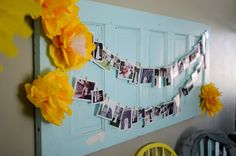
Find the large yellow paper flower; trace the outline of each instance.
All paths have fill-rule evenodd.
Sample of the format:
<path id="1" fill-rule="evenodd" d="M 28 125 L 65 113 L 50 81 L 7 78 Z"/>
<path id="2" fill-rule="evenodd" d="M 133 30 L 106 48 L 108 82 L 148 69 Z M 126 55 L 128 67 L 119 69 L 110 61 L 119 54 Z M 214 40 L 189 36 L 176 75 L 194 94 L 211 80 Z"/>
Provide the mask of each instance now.
<path id="1" fill-rule="evenodd" d="M 28 15 L 35 16 L 39 16 L 40 14 L 40 5 L 39 5 L 33 0 L 19 0 L 21 1 L 13 0 L 0 0 L 0 53 L 3 53 L 9 57 L 15 57 L 17 53 L 17 49 L 13 41 L 14 36 L 16 35 L 20 35 L 24 37 L 28 37 L 32 34 L 32 30 L 30 28 L 25 22 L 25 16 Z"/>
<path id="2" fill-rule="evenodd" d="M 57 36 L 53 38 L 53 43 L 49 48 L 49 52 L 55 64 L 58 68 L 65 69 L 77 69 L 81 68 L 84 64 L 92 58 L 92 51 L 94 50 L 95 46 L 93 42 L 93 37 L 86 26 L 78 20 L 73 20 L 73 22 L 64 29 L 62 30 L 61 35 Z"/>
<path id="3" fill-rule="evenodd" d="M 43 116 L 45 120 L 52 123 L 57 125 L 61 125 L 62 121 L 65 117 L 64 112 L 71 116 L 72 112 L 70 108 L 69 107 L 69 106 L 72 102 L 73 93 L 73 89 L 68 80 L 68 75 L 62 71 L 57 70 L 50 72 L 42 77 L 38 77 L 38 79 L 34 80 L 32 84 L 26 84 L 25 87 L 27 95 L 27 98 L 37 107 L 41 109 L 42 116 Z"/>
<path id="4" fill-rule="evenodd" d="M 219 112 L 220 112 L 223 106 L 219 98 L 219 97 L 221 94 L 218 89 L 217 89 L 213 83 L 209 83 L 211 84 L 204 85 L 202 86 L 201 91 L 200 97 L 201 99 L 200 108 L 203 114 L 207 114 L 206 113 L 211 117 L 212 117 L 218 113 Z"/>
<path id="5" fill-rule="evenodd" d="M 51 39 L 57 35 L 60 35 L 63 28 L 64 28 L 69 24 L 76 18 L 78 18 L 78 12 L 79 8 L 76 5 L 76 1 L 78 0 L 38 0 L 42 7 L 42 12 L 41 19 L 44 30 L 45 33 L 47 37 Z"/>

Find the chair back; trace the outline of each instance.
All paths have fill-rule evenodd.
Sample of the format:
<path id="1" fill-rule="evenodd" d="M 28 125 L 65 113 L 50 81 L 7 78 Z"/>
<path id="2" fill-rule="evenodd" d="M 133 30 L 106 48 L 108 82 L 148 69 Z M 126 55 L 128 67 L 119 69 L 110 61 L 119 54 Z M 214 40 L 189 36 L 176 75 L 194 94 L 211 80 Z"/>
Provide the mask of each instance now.
<path id="1" fill-rule="evenodd" d="M 197 152 L 197 156 L 228 156 L 227 152 L 226 147 L 223 143 L 207 138 L 203 138 L 205 139 L 201 139 L 199 147 L 199 151 Z"/>
<path id="2" fill-rule="evenodd" d="M 168 145 L 163 143 L 152 143 L 148 144 L 142 147 L 137 151 L 136 156 L 177 156 L 177 155 L 173 149 Z"/>
<path id="3" fill-rule="evenodd" d="M 189 137 L 183 141 L 180 153 L 177 154 L 180 156 L 236 156 L 236 145 L 222 132 L 215 130 L 201 130 L 194 133 Z"/>

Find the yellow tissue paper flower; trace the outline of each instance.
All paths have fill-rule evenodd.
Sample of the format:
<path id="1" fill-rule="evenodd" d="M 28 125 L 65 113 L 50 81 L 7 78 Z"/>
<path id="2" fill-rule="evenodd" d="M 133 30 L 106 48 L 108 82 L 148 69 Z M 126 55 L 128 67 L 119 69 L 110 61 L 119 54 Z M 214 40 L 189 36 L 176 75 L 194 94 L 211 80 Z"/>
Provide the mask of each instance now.
<path id="1" fill-rule="evenodd" d="M 62 30 L 61 35 L 59 35 L 53 38 L 53 43 L 49 48 L 49 53 L 53 60 L 56 66 L 59 68 L 67 70 L 70 69 L 78 69 L 85 65 L 85 63 L 91 59 L 92 57 L 92 52 L 95 48 L 95 46 L 93 42 L 93 38 L 92 34 L 85 25 L 78 20 L 74 19 L 72 23 Z"/>
<path id="2" fill-rule="evenodd" d="M 2 53 L 9 57 L 15 57 L 17 53 L 17 49 L 13 41 L 14 36 L 16 35 L 20 35 L 24 37 L 28 37 L 32 34 L 32 30 L 30 28 L 25 22 L 25 15 L 38 16 L 40 15 L 40 11 L 41 11 L 40 5 L 33 0 L 19 0 L 21 1 L 13 0 L 0 0 L 0 53 Z"/>
<path id="3" fill-rule="evenodd" d="M 26 94 L 27 92 L 27 97 L 36 107 L 41 109 L 41 112 L 44 119 L 56 125 L 61 125 L 62 121 L 65 117 L 65 113 L 69 114 L 67 115 L 72 115 L 72 111 L 69 107 L 72 102 L 72 98 L 74 94 L 73 89 L 69 82 L 68 75 L 60 70 L 56 70 L 51 72 L 42 77 L 39 77 L 35 80 L 34 80 L 32 84 L 27 83 L 25 86 Z"/>
<path id="4" fill-rule="evenodd" d="M 201 89 L 201 94 L 199 95 L 201 99 L 200 108 L 202 112 L 202 114 L 206 114 L 206 113 L 211 117 L 212 117 L 222 110 L 223 105 L 222 104 L 219 98 L 220 95 L 221 97 L 221 94 L 218 89 L 217 89 L 213 83 L 209 83 L 211 84 L 203 85 Z"/>
<path id="5" fill-rule="evenodd" d="M 68 25 L 76 18 L 78 18 L 78 12 L 79 8 L 76 5 L 76 1 L 78 0 L 36 0 L 41 4 L 42 10 L 41 19 L 44 30 L 45 33 L 48 38 L 52 39 L 54 36 L 62 34 L 61 33 L 62 29 L 66 27 Z"/>
<path id="6" fill-rule="evenodd" d="M 24 37 L 28 37 L 32 34 L 32 30 L 30 28 L 25 22 L 25 15 L 39 16 L 40 12 L 40 7 L 37 3 L 32 0 L 21 0 L 20 2 L 16 0 L 1 0 L 0 3 L 0 52 L 4 52 L 7 56 L 11 57 L 16 55 L 17 51 L 17 50 L 13 42 L 13 38 L 16 34 Z"/>

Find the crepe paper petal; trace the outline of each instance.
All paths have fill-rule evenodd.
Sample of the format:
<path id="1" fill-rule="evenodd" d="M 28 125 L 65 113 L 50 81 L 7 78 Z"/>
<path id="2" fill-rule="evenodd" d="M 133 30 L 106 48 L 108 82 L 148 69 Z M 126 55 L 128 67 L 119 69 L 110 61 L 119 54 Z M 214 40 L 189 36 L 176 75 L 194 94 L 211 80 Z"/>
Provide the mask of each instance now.
<path id="1" fill-rule="evenodd" d="M 30 84 L 29 83 L 25 84 L 25 88 L 27 95 L 27 97 L 32 103 L 34 105 L 41 110 L 42 115 L 44 119 L 58 126 L 62 124 L 62 121 L 65 117 L 65 113 L 69 115 L 72 115 L 72 111 L 69 106 L 72 102 L 72 98 L 74 94 L 73 89 L 70 83 L 69 84 L 69 79 L 67 74 L 59 70 L 55 70 L 41 77 L 40 76 Z"/>
<path id="2" fill-rule="evenodd" d="M 0 3 L 0 52 L 5 54 L 6 56 L 10 57 L 14 57 L 17 53 L 17 49 L 13 41 L 14 36 L 16 35 L 20 35 L 24 37 L 28 37 L 32 34 L 32 30 L 30 28 L 25 22 L 25 16 L 27 15 L 36 16 L 40 15 L 41 8 L 40 7 L 34 0 L 21 0 L 20 2 L 15 0 L 1 0 Z"/>
<path id="3" fill-rule="evenodd" d="M 201 92 L 199 96 L 201 99 L 200 106 L 199 106 L 203 115 L 208 114 L 208 116 L 212 117 L 216 115 L 216 114 L 222 110 L 223 106 L 219 98 L 220 95 L 221 97 L 221 94 L 218 89 L 218 87 L 217 89 L 213 83 L 211 83 L 209 84 L 203 85 L 201 89 Z"/>
<path id="4" fill-rule="evenodd" d="M 92 52 L 95 48 L 95 46 L 93 42 L 93 38 L 92 34 L 85 25 L 78 20 L 74 19 L 72 23 L 66 27 L 61 31 L 61 35 L 58 35 L 53 38 L 53 43 L 54 47 L 53 48 L 50 44 L 49 53 L 53 60 L 56 66 L 61 69 L 66 70 L 74 69 L 78 69 L 84 66 L 92 57 Z"/>
<path id="5" fill-rule="evenodd" d="M 75 0 L 39 0 L 37 1 L 41 4 L 42 10 L 41 19 L 43 28 L 45 33 L 47 37 L 51 39 L 57 35 L 60 35 L 62 30 L 63 29 L 68 25 L 75 19 L 78 18 L 78 13 L 79 9 L 76 4 L 77 1 Z"/>

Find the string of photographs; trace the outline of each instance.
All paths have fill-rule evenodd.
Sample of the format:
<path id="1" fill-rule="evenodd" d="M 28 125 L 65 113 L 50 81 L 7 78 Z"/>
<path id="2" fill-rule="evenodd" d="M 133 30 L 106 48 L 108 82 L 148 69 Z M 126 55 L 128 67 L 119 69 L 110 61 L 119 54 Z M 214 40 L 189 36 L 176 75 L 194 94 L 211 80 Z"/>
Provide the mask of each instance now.
<path id="1" fill-rule="evenodd" d="M 171 85 L 175 77 L 176 77 L 189 68 L 191 64 L 194 64 L 199 57 L 202 56 L 205 63 L 206 41 L 206 33 L 208 32 L 204 32 L 201 36 L 198 42 L 193 47 L 193 48 L 190 53 L 170 65 L 163 67 L 155 68 L 151 68 L 141 67 L 139 63 L 139 65 L 134 65 L 134 63 L 128 62 L 127 59 L 123 60 L 116 56 L 110 52 L 109 52 L 107 48 L 105 48 L 104 44 L 100 42 L 94 42 L 96 46 L 95 50 L 93 52 L 93 62 L 103 69 L 108 71 L 112 69 L 113 68 L 118 71 L 117 72 L 117 77 L 124 80 L 128 80 L 129 83 L 135 84 L 139 84 L 150 83 L 154 82 L 152 86 L 160 88 L 164 86 L 168 86 Z M 152 81 L 153 77 L 155 77 L 155 81 Z"/>
<path id="2" fill-rule="evenodd" d="M 142 128 L 152 124 L 155 116 L 157 119 L 161 119 L 177 115 L 181 113 L 181 98 L 188 95 L 193 88 L 197 81 L 201 70 L 206 68 L 205 59 L 205 52 L 200 52 L 201 56 L 197 56 L 198 50 L 194 57 L 192 52 L 189 56 L 191 61 L 193 57 L 195 58 L 201 57 L 200 58 L 191 75 L 190 79 L 186 81 L 186 83 L 181 87 L 179 89 L 178 93 L 166 102 L 161 103 L 154 106 L 147 107 L 145 108 L 141 107 L 137 107 L 129 108 L 131 107 L 121 105 L 120 103 L 109 99 L 109 97 L 105 94 L 103 90 L 96 88 L 96 83 L 92 81 L 87 80 L 87 78 L 83 79 L 77 77 L 74 86 L 74 90 L 75 94 L 74 96 L 75 100 L 84 100 L 91 104 L 98 104 L 99 106 L 97 111 L 96 116 L 103 118 L 109 121 L 109 124 L 114 127 L 118 128 L 122 130 L 128 130 L 132 129 L 132 125 L 138 123 L 138 121 L 142 121 Z M 203 50 L 204 44 L 201 38 L 201 42 L 198 42 L 198 47 Z M 160 79 L 164 79 L 157 82 L 162 81 L 167 78 L 163 75 Z M 178 65 L 182 68 L 181 62 L 185 61 L 179 61 Z M 156 83 L 157 79 L 155 77 L 150 81 L 154 81 Z M 183 57 L 181 60 L 186 60 L 186 57 Z M 185 65 L 183 65 L 183 69 L 186 69 Z M 153 70 L 154 73 L 157 70 Z M 167 72 L 174 73 L 169 71 Z"/>

